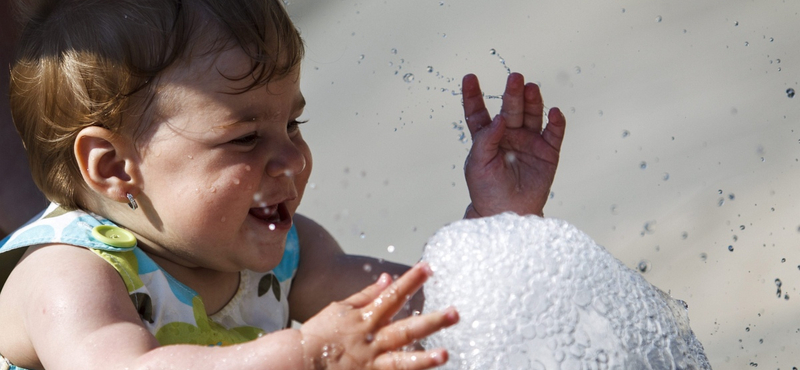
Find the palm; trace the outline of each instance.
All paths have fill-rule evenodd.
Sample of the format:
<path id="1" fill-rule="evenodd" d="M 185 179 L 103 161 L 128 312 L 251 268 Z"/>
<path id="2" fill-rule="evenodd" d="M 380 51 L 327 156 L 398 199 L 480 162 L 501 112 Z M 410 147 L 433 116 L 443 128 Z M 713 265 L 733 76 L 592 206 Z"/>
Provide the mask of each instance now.
<path id="1" fill-rule="evenodd" d="M 543 130 L 543 103 L 538 87 L 531 83 L 524 85 L 522 76 L 516 73 L 509 76 L 500 114 L 492 121 L 484 104 L 477 78 L 471 74 L 464 77 L 463 86 L 465 116 L 474 142 L 464 169 L 472 203 L 472 216 L 489 216 L 508 211 L 520 214 L 542 214 L 556 171 L 566 120 L 557 108 L 550 109 L 547 127 Z"/>

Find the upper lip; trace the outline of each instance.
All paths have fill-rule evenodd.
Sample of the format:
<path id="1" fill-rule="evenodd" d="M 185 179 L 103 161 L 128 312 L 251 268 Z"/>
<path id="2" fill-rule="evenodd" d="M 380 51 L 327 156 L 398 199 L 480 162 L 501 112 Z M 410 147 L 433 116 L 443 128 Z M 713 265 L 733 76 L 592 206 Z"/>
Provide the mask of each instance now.
<path id="1" fill-rule="evenodd" d="M 255 204 L 252 208 L 266 208 L 278 205 L 282 203 L 287 203 L 296 199 L 297 199 L 297 195 L 295 191 L 290 191 L 292 192 L 280 193 L 271 196 L 263 195 L 260 198 L 260 200 L 256 200 L 254 195 Z"/>

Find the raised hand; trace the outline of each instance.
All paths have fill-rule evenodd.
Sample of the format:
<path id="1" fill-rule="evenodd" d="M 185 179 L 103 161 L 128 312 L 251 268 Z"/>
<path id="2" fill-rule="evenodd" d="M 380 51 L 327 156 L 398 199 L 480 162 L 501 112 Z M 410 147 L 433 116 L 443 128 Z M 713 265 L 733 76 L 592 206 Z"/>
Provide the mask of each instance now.
<path id="1" fill-rule="evenodd" d="M 407 301 L 423 284 L 432 273 L 426 263 L 419 263 L 392 284 L 389 275 L 384 273 L 376 283 L 343 301 L 333 303 L 305 323 L 301 328 L 307 369 L 425 369 L 443 365 L 449 357 L 444 348 L 425 351 L 397 351 L 439 330 L 458 322 L 458 312 L 453 308 L 419 316 L 414 316 L 392 323 L 391 318 L 405 305 Z"/>
<path id="2" fill-rule="evenodd" d="M 473 144 L 465 165 L 465 174 L 471 200 L 465 218 L 486 217 L 509 211 L 522 215 L 529 214 L 543 215 L 543 208 L 547 200 L 557 167 L 560 150 L 565 130 L 566 121 L 559 108 L 551 108 L 548 113 L 548 123 L 543 130 L 544 105 L 538 85 L 532 83 L 524 84 L 524 77 L 518 73 L 511 73 L 508 78 L 500 114 L 492 119 L 486 109 L 477 77 L 471 74 L 465 76 L 462 83 L 464 109 L 466 121 L 473 139 Z"/>

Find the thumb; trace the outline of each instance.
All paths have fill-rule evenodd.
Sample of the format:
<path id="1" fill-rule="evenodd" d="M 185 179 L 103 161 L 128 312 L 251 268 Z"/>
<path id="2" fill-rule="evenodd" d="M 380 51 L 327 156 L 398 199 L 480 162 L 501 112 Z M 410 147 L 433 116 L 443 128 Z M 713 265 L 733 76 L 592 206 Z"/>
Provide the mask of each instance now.
<path id="1" fill-rule="evenodd" d="M 494 118 L 489 126 L 479 129 L 473 136 L 473 143 L 470 155 L 470 164 L 476 165 L 484 165 L 493 159 L 498 153 L 500 143 L 505 132 L 505 120 L 501 115 L 497 114 Z"/>

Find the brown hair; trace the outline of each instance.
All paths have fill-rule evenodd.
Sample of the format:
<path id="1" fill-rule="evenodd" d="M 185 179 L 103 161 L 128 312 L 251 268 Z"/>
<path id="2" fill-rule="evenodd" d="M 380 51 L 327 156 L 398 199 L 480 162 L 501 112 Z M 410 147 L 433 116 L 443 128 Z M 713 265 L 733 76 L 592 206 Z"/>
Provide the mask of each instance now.
<path id="1" fill-rule="evenodd" d="M 303 57 L 302 40 L 279 0 L 42 0 L 19 10 L 24 23 L 16 59 L 11 71 L 10 92 L 12 117 L 26 148 L 34 181 L 49 199 L 67 208 L 82 208 L 81 194 L 85 187 L 73 151 L 76 135 L 87 126 L 101 126 L 117 134 L 138 136 L 148 128 L 148 120 L 143 118 L 157 90 L 159 76 L 171 65 L 196 53 L 192 48 L 201 42 L 212 47 L 205 52 L 215 52 L 237 45 L 251 58 L 251 71 L 243 76 L 225 76 L 232 79 L 254 78 L 248 89 L 264 85 L 272 79 L 287 75 Z M 136 127 L 123 127 L 123 122 L 137 122 Z"/>

